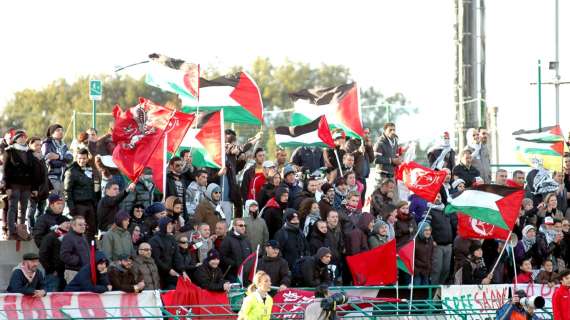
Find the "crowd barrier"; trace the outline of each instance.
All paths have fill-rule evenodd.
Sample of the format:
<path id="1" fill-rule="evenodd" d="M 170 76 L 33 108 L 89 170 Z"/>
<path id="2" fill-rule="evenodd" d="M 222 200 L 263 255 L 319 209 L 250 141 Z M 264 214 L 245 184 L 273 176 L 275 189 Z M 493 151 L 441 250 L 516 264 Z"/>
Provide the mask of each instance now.
<path id="1" fill-rule="evenodd" d="M 49 293 L 46 297 L 36 298 L 15 294 L 0 294 L 0 319 L 166 319 L 233 319 L 239 310 L 244 294 L 244 289 L 233 289 L 228 293 L 230 305 L 211 305 L 163 306 L 159 291 L 144 291 L 139 294 L 112 292 L 102 294 L 86 293 Z M 344 319 L 377 319 L 381 318 L 400 319 L 494 319 L 496 310 L 510 299 L 513 286 L 505 284 L 480 286 L 474 285 L 450 286 L 414 286 L 414 295 L 413 304 L 409 304 L 409 291 L 408 287 L 383 286 L 365 287 L 359 286 L 331 287 L 331 292 L 345 292 L 348 296 L 394 298 L 405 299 L 398 302 L 377 302 L 372 299 L 366 304 L 353 302 L 347 304 L 345 310 L 338 312 L 339 316 Z M 274 319 L 303 319 L 304 309 L 313 299 L 295 293 L 303 291 L 308 292 L 310 288 L 293 289 L 275 303 L 277 312 L 272 313 Z M 536 312 L 541 319 L 552 319 L 551 300 L 554 289 L 545 285 L 533 285 L 518 285 L 517 289 L 525 290 L 529 296 L 540 295 L 546 299 L 546 307 Z"/>

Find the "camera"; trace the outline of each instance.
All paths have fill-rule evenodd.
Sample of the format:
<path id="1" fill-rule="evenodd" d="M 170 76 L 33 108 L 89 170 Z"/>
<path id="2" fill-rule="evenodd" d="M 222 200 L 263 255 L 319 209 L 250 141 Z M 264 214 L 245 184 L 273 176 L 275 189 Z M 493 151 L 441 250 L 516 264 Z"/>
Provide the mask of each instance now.
<path id="1" fill-rule="evenodd" d="M 519 303 L 524 307 L 528 308 L 539 309 L 543 308 L 545 305 L 545 299 L 541 296 L 530 296 L 532 297 L 527 297 L 521 298 Z"/>
<path id="2" fill-rule="evenodd" d="M 348 301 L 348 296 L 344 293 L 340 293 L 340 292 L 332 295 L 323 299 L 321 302 L 321 308 L 326 311 L 333 311 L 335 310 L 337 305 L 341 305 L 347 303 Z"/>

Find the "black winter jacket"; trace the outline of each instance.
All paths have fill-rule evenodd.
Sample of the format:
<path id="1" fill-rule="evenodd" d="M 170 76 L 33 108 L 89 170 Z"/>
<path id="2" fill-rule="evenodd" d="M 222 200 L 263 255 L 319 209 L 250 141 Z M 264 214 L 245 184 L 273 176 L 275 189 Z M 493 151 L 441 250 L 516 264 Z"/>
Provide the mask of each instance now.
<path id="1" fill-rule="evenodd" d="M 221 244 L 220 250 L 221 260 L 223 270 L 227 270 L 228 266 L 230 269 L 227 275 L 237 275 L 237 271 L 242 262 L 252 253 L 251 243 L 250 242 L 245 235 L 237 235 L 233 232 L 230 232 L 224 239 Z"/>
<path id="2" fill-rule="evenodd" d="M 180 260 L 177 242 L 173 236 L 165 233 L 165 231 L 161 231 L 157 233 L 150 239 L 149 243 L 152 249 L 152 256 L 158 268 L 159 274 L 164 288 L 170 285 L 175 285 L 177 281 L 177 278 L 170 275 L 169 272 L 172 269 L 176 270 L 176 262 Z"/>
<path id="3" fill-rule="evenodd" d="M 59 225 L 64 222 L 70 220 L 62 214 L 56 214 L 48 207 L 43 215 L 40 216 L 35 225 L 33 229 L 33 233 L 34 241 L 38 248 L 40 247 L 42 240 L 50 231 L 53 226 Z"/>
<path id="4" fill-rule="evenodd" d="M 75 209 L 75 204 L 79 202 L 86 203 L 92 203 L 94 206 L 96 202 L 96 197 L 94 187 L 94 179 L 87 176 L 78 164 L 74 162 L 65 173 L 64 188 L 67 206 L 71 210 Z"/>
<path id="5" fill-rule="evenodd" d="M 43 274 L 40 270 L 36 271 L 35 275 L 31 282 L 27 279 L 21 269 L 17 267 L 13 272 L 11 276 L 9 285 L 6 292 L 13 293 L 21 293 L 25 295 L 33 295 L 35 290 L 43 290 L 45 285 L 45 279 Z"/>
<path id="6" fill-rule="evenodd" d="M 40 262 L 44 269 L 47 276 L 56 272 L 60 275 L 64 274 L 65 269 L 65 265 L 62 261 L 60 257 L 61 246 L 62 242 L 59 238 L 55 231 L 50 231 L 43 239 L 39 248 L 39 252 Z"/>
<path id="7" fill-rule="evenodd" d="M 434 241 L 439 245 L 445 245 L 452 244 L 454 239 L 454 235 L 457 225 L 457 217 L 455 213 L 449 214 L 445 214 L 439 209 L 432 208 L 430 212 L 430 216 L 425 220 L 432 220 L 430 221 L 432 228 L 432 236 Z"/>
<path id="8" fill-rule="evenodd" d="M 214 291 L 224 291 L 223 286 L 225 282 L 222 271 L 219 267 L 214 269 L 209 266 L 208 263 L 205 263 L 196 268 L 193 277 L 194 282 L 200 287 L 207 290 Z"/>
<path id="9" fill-rule="evenodd" d="M 6 160 L 5 158 L 4 177 L 6 189 L 11 189 L 13 185 L 21 185 L 30 186 L 32 191 L 37 191 L 41 180 L 40 164 L 31 151 L 20 151 L 10 147 L 5 152 Z"/>
<path id="10" fill-rule="evenodd" d="M 273 258 L 267 256 L 263 256 L 259 261 L 258 265 L 257 270 L 261 271 L 265 271 L 270 277 L 273 286 L 277 286 L 284 285 L 288 287 L 291 285 L 290 270 L 287 261 L 280 256 Z"/>
<path id="11" fill-rule="evenodd" d="M 301 281 L 301 286 L 308 287 L 316 287 L 321 284 L 331 285 L 330 275 L 327 269 L 327 265 L 323 264 L 316 256 L 310 256 L 305 259 L 302 268 L 302 274 L 303 278 Z"/>
<path id="12" fill-rule="evenodd" d="M 297 260 L 301 257 L 309 255 L 309 246 L 305 237 L 301 230 L 297 227 L 293 227 L 288 222 L 285 226 L 276 233 L 275 238 L 280 244 L 280 251 L 283 257 L 288 263 L 290 270 Z"/>
<path id="13" fill-rule="evenodd" d="M 65 269 L 73 270 L 78 272 L 84 265 L 89 265 L 90 249 L 89 245 L 85 237 L 79 234 L 72 230 L 70 230 L 64 237 L 61 244 L 60 258 L 65 265 Z"/>
<path id="14" fill-rule="evenodd" d="M 114 222 L 115 216 L 118 211 L 119 211 L 121 202 L 127 197 L 128 191 L 124 190 L 124 191 L 115 197 L 104 196 L 99 202 L 97 206 L 97 219 L 98 229 L 105 231 L 108 231 L 110 227 Z"/>

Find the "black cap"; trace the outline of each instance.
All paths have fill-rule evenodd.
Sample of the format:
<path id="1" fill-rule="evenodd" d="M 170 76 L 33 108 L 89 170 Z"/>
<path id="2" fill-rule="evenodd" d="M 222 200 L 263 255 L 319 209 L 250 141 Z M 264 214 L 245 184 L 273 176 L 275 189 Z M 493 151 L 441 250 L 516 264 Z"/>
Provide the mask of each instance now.
<path id="1" fill-rule="evenodd" d="M 270 240 L 265 243 L 266 248 L 267 247 L 271 247 L 275 249 L 279 249 L 280 248 L 279 246 L 279 242 L 276 240 Z"/>
<path id="2" fill-rule="evenodd" d="M 39 255 L 36 253 L 27 253 L 23 255 L 23 260 L 39 260 Z"/>

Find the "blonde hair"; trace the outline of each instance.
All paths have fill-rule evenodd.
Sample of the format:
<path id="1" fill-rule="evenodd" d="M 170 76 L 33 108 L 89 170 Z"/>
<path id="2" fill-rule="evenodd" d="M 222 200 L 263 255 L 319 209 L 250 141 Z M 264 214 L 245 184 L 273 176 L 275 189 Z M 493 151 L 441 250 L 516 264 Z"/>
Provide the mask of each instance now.
<path id="1" fill-rule="evenodd" d="M 252 293 L 256 291 L 259 286 L 261 281 L 264 278 L 262 277 L 267 277 L 270 281 L 270 277 L 266 272 L 262 271 L 259 271 L 254 275 L 252 285 L 251 283 L 247 290 L 250 293 Z"/>

